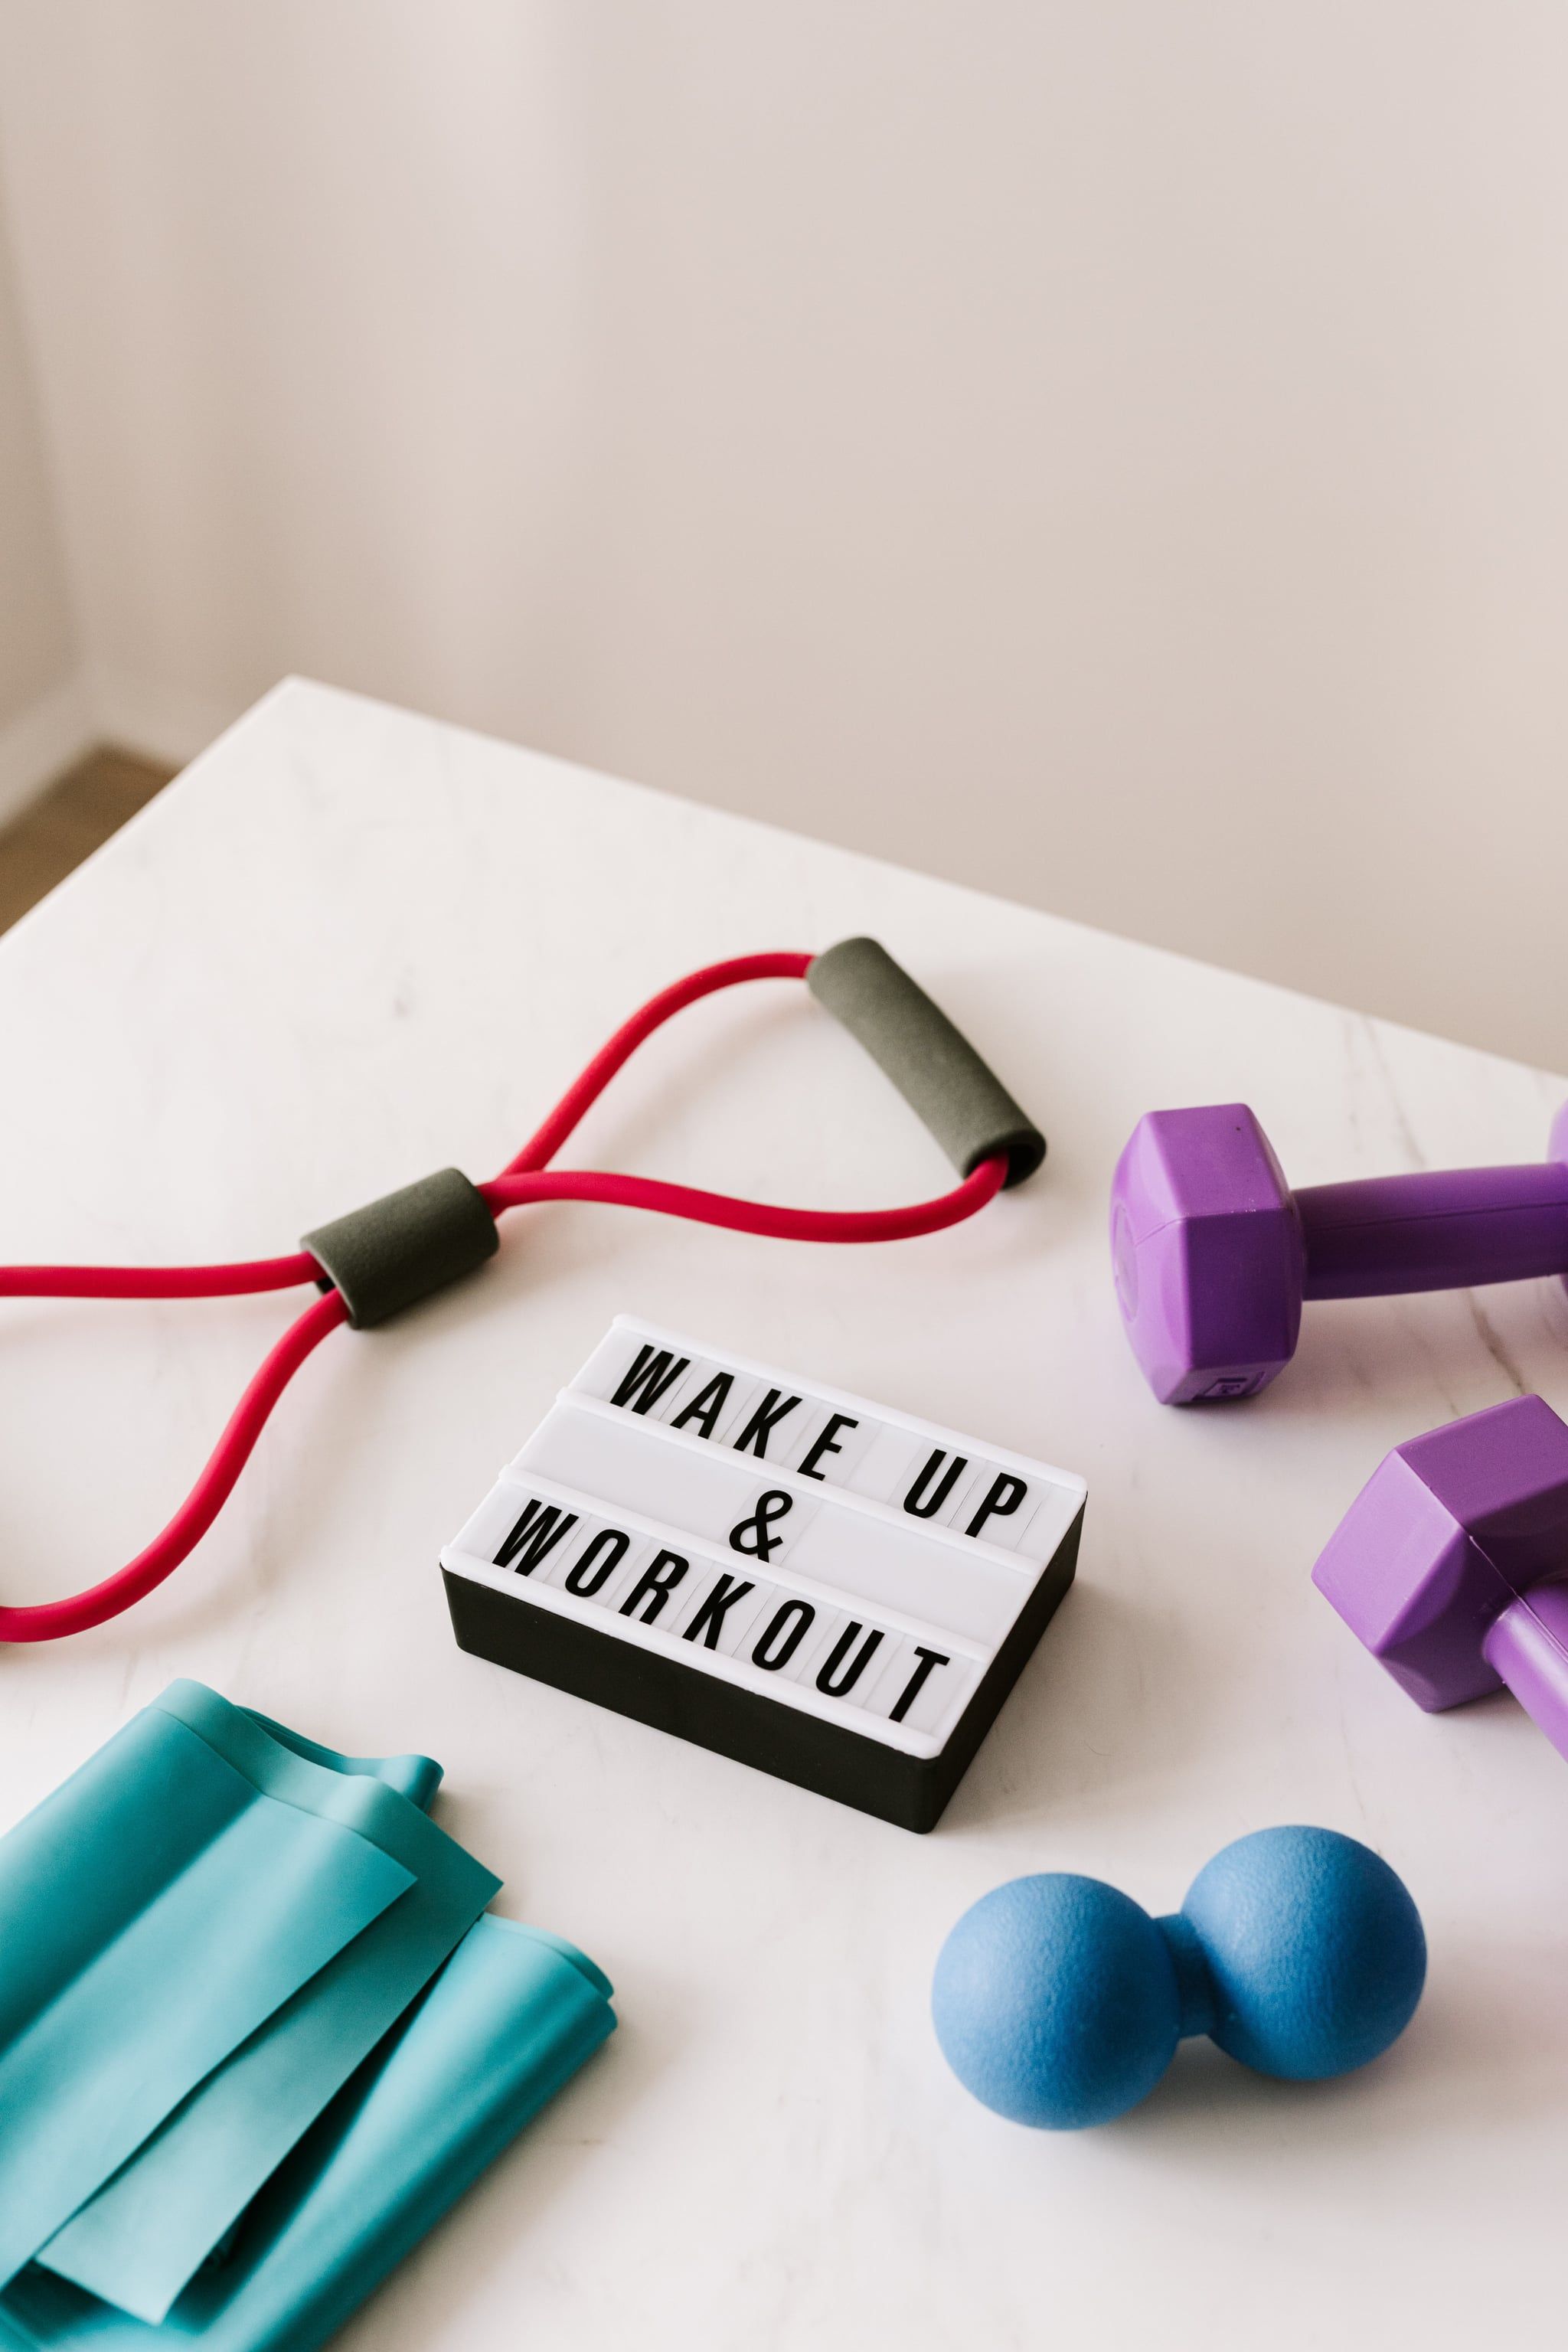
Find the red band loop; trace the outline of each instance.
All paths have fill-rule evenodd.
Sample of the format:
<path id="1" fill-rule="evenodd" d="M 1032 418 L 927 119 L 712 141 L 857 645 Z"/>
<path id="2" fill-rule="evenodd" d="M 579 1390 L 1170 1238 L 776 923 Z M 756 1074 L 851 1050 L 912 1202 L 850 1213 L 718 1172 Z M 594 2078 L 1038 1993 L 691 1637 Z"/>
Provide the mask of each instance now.
<path id="1" fill-rule="evenodd" d="M 908 1238 L 942 1229 L 973 1214 L 996 1194 L 1007 1171 L 1004 1158 L 986 1160 L 956 1189 L 931 1201 L 884 1211 L 829 1212 L 774 1205 L 613 1171 L 555 1170 L 546 1165 L 638 1045 L 673 1013 L 716 990 L 755 979 L 804 978 L 812 958 L 781 951 L 735 959 L 697 971 L 650 999 L 603 1047 L 530 1141 L 496 1178 L 478 1188 L 498 1219 L 511 1208 L 547 1200 L 592 1201 L 647 1210 L 755 1234 L 824 1243 L 860 1243 Z M 132 1561 L 99 1584 L 68 1599 L 28 1607 L 0 1607 L 0 1642 L 16 1643 L 57 1639 L 107 1622 L 154 1589 L 185 1559 L 214 1522 L 289 1380 L 319 1343 L 345 1319 L 343 1301 L 333 1292 L 313 1301 L 279 1339 L 252 1379 L 191 1493 L 162 1532 Z M 186 1297 L 257 1292 L 316 1280 L 321 1270 L 308 1252 L 219 1266 L 88 1267 L 22 1266 L 0 1268 L 0 1297 Z"/>

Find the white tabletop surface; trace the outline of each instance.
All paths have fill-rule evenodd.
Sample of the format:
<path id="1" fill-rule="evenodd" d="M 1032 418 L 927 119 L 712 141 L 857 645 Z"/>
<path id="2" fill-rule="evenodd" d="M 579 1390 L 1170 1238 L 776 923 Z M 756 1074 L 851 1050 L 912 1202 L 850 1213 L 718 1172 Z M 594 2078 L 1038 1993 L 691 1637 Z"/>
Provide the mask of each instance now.
<path id="1" fill-rule="evenodd" d="M 497 1170 L 612 1027 L 657 986 L 714 957 L 877 934 L 961 1023 L 1051 1137 L 1043 1175 L 952 1233 L 893 1247 L 808 1250 L 587 1205 L 518 1212 L 486 1274 L 374 1335 L 334 1334 L 294 1383 L 216 1529 L 171 1582 L 118 1622 L 62 1644 L 0 1653 L 0 1820 L 17 1818 L 175 1675 L 194 1675 L 344 1750 L 426 1749 L 447 1768 L 438 1817 L 507 1881 L 497 1907 L 576 1938 L 615 1978 L 622 2030 L 343 2336 L 377 2352 L 651 2352 L 732 2347 L 1294 2347 L 1555 2340 L 1568 2137 L 1568 1784 L 1562 1761 L 1508 1697 L 1428 1719 L 1364 1655 L 1309 1581 L 1314 1555 L 1367 1474 L 1399 1439 L 1530 1387 L 1567 1402 L 1568 1301 L 1556 1285 L 1310 1308 L 1298 1360 L 1261 1401 L 1184 1414 L 1154 1404 L 1123 1341 L 1109 1279 L 1103 1208 L 1116 1151 L 1146 1108 L 1240 1097 L 1253 1103 L 1295 1181 L 1540 1154 L 1562 1080 L 314 686 L 282 686 L 0 945 L 1 1228 L 7 1259 L 198 1259 L 277 1253 L 310 1225 L 440 1164 Z M 921 1840 L 457 1652 L 435 1557 L 617 1311 L 626 1309 L 1082 1472 L 1090 1488 L 1079 1580 L 935 1834 Z M 1079 1869 L 1168 1910 L 1211 1853 L 1250 1828 L 1300 1820 L 1364 1837 L 1406 1877 L 1429 1931 L 1429 1990 L 1405 2039 L 1363 2074 L 1319 2087 L 1272 2084 L 1193 2044 L 1143 2109 L 1094 2134 L 1039 2135 L 1000 2122 L 958 2087 L 933 2044 L 927 1988 L 943 1933 L 989 1887 L 1021 1872 Z M 7 1601 L 95 1581 L 163 1523 L 293 1298 L 184 1303 L 0 1306 L 0 1504 Z M 952 1181 L 924 1130 L 803 988 L 742 989 L 685 1013 L 630 1066 L 565 1156 L 802 1202 L 865 1206 L 924 1196 Z M 888 856 L 900 854 L 897 777 L 888 779 Z"/>

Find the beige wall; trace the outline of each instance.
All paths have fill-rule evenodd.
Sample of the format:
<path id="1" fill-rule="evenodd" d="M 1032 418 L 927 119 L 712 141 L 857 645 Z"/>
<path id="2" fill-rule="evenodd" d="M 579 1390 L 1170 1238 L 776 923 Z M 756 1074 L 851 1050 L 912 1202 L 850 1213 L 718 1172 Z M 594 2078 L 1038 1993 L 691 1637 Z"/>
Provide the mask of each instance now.
<path id="1" fill-rule="evenodd" d="M 73 635 L 65 583 L 63 556 L 47 481 L 42 430 L 17 303 L 10 247 L 0 207 L 0 813 L 25 793 L 36 772 L 78 748 L 72 730 L 78 720 Z"/>
<path id="2" fill-rule="evenodd" d="M 98 704 L 117 732 L 176 751 L 295 667 L 1431 1026 L 1568 1066 L 1561 946 L 1568 817 L 1568 13 L 1557 0 L 0 0 L 0 151 Z"/>

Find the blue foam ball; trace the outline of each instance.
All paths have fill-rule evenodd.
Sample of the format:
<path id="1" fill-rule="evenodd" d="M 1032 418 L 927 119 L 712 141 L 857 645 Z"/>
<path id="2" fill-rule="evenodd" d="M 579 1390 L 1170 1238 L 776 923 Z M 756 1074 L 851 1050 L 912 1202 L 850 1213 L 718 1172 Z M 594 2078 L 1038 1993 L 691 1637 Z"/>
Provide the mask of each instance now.
<path id="1" fill-rule="evenodd" d="M 1426 1943 L 1417 1910 L 1401 1880 L 1377 1855 L 1353 1839 L 1320 1828 L 1286 1825 L 1252 1833 L 1225 1848 L 1199 1873 L 1182 1908 L 1203 1945 L 1215 1995 L 1213 2037 L 1228 2053 L 1261 2073 L 1288 2079 L 1315 2080 L 1348 2072 L 1381 2054 L 1404 2030 L 1417 2005 L 1426 1975 Z"/>
<path id="2" fill-rule="evenodd" d="M 988 1893 L 958 1920 L 939 1955 L 932 1989 L 932 2017 L 942 2051 L 962 2083 L 984 2104 L 1012 2121 L 1066 2130 L 1103 2123 L 1145 2098 L 1170 2063 L 1179 2035 L 1180 2006 L 1174 1972 L 1164 1939 L 1148 1914 L 1129 1897 L 1101 1882 L 1074 1874 L 1043 1874 L 1016 1879 Z"/>

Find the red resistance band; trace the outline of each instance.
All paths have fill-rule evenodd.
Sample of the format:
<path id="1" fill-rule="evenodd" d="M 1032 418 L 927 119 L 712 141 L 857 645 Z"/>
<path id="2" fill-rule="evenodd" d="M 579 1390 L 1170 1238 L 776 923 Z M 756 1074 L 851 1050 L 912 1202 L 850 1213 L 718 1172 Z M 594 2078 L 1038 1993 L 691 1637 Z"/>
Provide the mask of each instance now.
<path id="1" fill-rule="evenodd" d="M 823 1243 L 864 1243 L 910 1238 L 954 1225 L 984 1206 L 1000 1189 L 1008 1170 L 1005 1154 L 984 1160 L 961 1185 L 936 1199 L 901 1208 L 860 1212 L 829 1212 L 777 1206 L 617 1172 L 552 1169 L 548 1164 L 605 1087 L 643 1040 L 681 1008 L 719 989 L 754 980 L 805 977 L 812 957 L 778 951 L 734 959 L 699 970 L 654 996 L 615 1034 L 526 1145 L 497 1177 L 477 1188 L 493 1214 L 547 1200 L 593 1201 L 640 1208 L 763 1236 Z M 57 1639 L 111 1620 L 155 1588 L 187 1557 L 218 1516 L 284 1387 L 320 1342 L 347 1318 L 343 1299 L 332 1289 L 306 1307 L 261 1363 L 189 1495 L 163 1531 L 124 1568 L 76 1596 L 35 1606 L 0 1608 L 0 1642 L 17 1643 Z M 321 1281 L 322 1269 L 308 1251 L 227 1265 L 175 1267 L 18 1266 L 0 1268 L 0 1297 L 186 1297 L 259 1292 Z"/>

